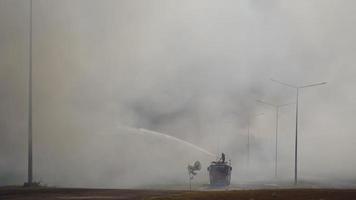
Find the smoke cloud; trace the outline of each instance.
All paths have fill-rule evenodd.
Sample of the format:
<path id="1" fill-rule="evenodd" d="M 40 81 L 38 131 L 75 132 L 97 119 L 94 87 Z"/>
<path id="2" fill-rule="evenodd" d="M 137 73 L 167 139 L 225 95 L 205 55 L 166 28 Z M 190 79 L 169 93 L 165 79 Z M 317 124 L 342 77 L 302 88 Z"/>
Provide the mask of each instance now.
<path id="1" fill-rule="evenodd" d="M 33 0 L 33 102 L 34 174 L 36 179 L 55 186 L 104 187 L 152 187 L 158 185 L 180 185 L 188 182 L 187 165 L 199 159 L 203 167 L 194 180 L 200 183 L 208 183 L 207 167 L 214 158 L 183 143 L 147 134 L 136 134 L 118 127 L 131 127 L 164 133 L 186 141 L 215 154 L 225 152 L 233 165 L 232 183 L 273 180 L 274 172 L 275 113 L 272 108 L 256 103 L 257 98 L 278 104 L 295 102 L 295 91 L 270 81 L 272 77 L 297 86 L 327 80 L 327 85 L 302 90 L 300 98 L 300 166 L 300 175 L 303 180 L 355 181 L 355 143 L 354 124 L 356 108 L 355 78 L 356 18 L 356 1 L 313 0 L 289 1 L 276 0 L 268 1 L 259 0 L 223 1 L 201 0 L 155 0 L 151 1 L 129 0 Z M 27 102 L 29 47 L 29 1 L 17 0 L 0 0 L 0 185 L 21 184 L 26 180 L 27 168 Z M 294 153 L 295 107 L 291 105 L 280 109 L 279 150 L 279 179 L 289 181 L 293 177 Z M 248 121 L 250 121 L 251 139 L 251 164 L 248 171 L 246 162 Z M 265 115 L 254 117 L 261 112 Z"/>

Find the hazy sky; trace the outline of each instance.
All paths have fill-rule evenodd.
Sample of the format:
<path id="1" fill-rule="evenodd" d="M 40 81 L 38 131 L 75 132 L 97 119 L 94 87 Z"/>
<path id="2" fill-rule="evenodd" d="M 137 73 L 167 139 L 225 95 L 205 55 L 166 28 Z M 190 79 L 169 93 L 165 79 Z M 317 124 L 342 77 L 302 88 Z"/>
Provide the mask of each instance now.
<path id="1" fill-rule="evenodd" d="M 119 127 L 137 127 L 162 132 L 188 141 L 215 153 L 224 151 L 233 163 L 233 182 L 242 182 L 246 180 L 269 180 L 273 175 L 274 149 L 274 109 L 255 103 L 257 98 L 276 103 L 289 103 L 295 101 L 295 91 L 270 81 L 270 77 L 296 85 L 327 81 L 328 85 L 302 90 L 300 98 L 300 176 L 306 180 L 319 179 L 337 180 L 356 179 L 356 159 L 353 154 L 356 150 L 356 137 L 354 126 L 356 107 L 356 66 L 356 26 L 356 2 L 351 0 L 270 0 L 226 0 L 222 1 L 202 0 L 33 0 L 33 119 L 35 179 L 51 185 L 105 187 L 128 187 L 169 183 L 183 183 L 187 178 L 186 165 L 200 159 L 203 164 L 202 172 L 196 177 L 202 182 L 207 182 L 207 167 L 212 158 L 182 144 L 157 137 L 133 133 Z M 29 0 L 0 0 L 0 185 L 19 184 L 25 181 L 27 172 L 27 94 L 29 50 Z M 294 105 L 280 109 L 279 170 L 281 179 L 288 180 L 293 178 L 295 110 Z M 251 174 L 246 175 L 246 143 L 247 121 L 251 118 L 252 150 Z M 265 115 L 254 118 L 259 112 Z"/>

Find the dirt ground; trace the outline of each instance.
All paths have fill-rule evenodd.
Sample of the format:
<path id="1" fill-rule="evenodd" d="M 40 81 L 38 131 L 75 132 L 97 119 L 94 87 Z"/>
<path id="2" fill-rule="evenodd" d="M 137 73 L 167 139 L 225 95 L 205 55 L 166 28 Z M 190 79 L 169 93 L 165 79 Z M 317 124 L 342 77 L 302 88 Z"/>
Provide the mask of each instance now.
<path id="1" fill-rule="evenodd" d="M 280 189 L 258 190 L 245 190 L 223 191 L 193 191 L 195 192 L 169 190 L 165 191 L 155 190 L 134 190 L 112 189 L 70 189 L 48 188 L 19 188 L 0 188 L 0 200 L 77 200 L 91 200 L 110 199 L 123 200 L 127 199 L 132 200 L 137 200 L 141 199 L 146 200 L 208 200 L 286 200 L 356 200 L 356 190 L 324 189 Z"/>

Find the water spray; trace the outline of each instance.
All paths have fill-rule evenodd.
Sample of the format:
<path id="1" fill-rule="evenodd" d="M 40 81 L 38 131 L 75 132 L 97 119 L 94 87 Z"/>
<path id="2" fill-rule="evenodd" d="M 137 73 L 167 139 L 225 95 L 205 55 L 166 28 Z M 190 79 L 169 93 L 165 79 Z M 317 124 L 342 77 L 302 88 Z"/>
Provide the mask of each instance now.
<path id="1" fill-rule="evenodd" d="M 127 127 L 121 127 L 121 126 L 118 128 L 132 131 L 133 133 L 140 134 L 149 134 L 155 136 L 161 137 L 166 139 L 175 141 L 186 145 L 205 154 L 210 156 L 215 157 L 215 155 L 207 150 L 200 147 L 196 145 L 182 139 L 166 134 L 155 131 L 145 129 L 141 128 Z"/>

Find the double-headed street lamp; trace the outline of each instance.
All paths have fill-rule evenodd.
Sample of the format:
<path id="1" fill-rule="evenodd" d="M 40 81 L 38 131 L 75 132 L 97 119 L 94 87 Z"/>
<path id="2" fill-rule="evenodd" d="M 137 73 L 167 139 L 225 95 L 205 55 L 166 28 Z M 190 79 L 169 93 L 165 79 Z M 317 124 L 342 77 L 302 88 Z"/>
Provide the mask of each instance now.
<path id="1" fill-rule="evenodd" d="M 298 110 L 299 104 L 299 90 L 302 89 L 310 87 L 312 87 L 326 84 L 327 82 L 316 83 L 307 85 L 299 86 L 297 86 L 286 83 L 273 79 L 270 80 L 273 81 L 288 87 L 292 88 L 296 90 L 296 120 L 295 139 L 295 165 L 294 176 L 295 174 L 294 181 L 295 186 L 298 182 L 298 167 L 297 163 L 298 159 L 298 114 L 299 108 Z"/>
<path id="2" fill-rule="evenodd" d="M 276 115 L 275 136 L 275 177 L 277 177 L 277 171 L 278 153 L 278 134 L 279 116 L 279 109 L 282 107 L 290 105 L 295 103 L 281 104 L 275 104 L 267 102 L 261 100 L 257 100 L 257 102 L 270 106 L 273 106 L 271 107 L 275 108 Z"/>

